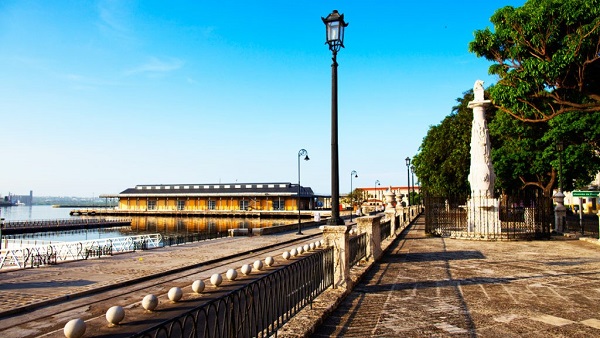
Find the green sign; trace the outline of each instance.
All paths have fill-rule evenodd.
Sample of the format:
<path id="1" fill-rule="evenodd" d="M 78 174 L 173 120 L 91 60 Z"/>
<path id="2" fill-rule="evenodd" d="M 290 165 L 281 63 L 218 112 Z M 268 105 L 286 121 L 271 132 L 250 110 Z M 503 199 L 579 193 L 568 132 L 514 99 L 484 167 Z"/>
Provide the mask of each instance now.
<path id="1" fill-rule="evenodd" d="M 573 197 L 599 197 L 600 193 L 599 191 L 573 191 L 572 193 Z"/>

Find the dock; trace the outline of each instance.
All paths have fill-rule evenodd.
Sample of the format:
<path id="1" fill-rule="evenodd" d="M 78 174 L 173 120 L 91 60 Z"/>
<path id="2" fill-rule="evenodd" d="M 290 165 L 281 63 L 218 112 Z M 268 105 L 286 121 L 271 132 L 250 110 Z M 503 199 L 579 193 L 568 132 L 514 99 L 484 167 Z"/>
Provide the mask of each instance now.
<path id="1" fill-rule="evenodd" d="M 299 218 L 299 211 L 263 210 L 172 210 L 168 209 L 160 210 L 125 210 L 109 208 L 82 208 L 80 209 L 74 209 L 70 211 L 70 216 L 117 216 L 121 217 L 144 216 L 171 217 L 214 217 L 237 218 Z M 301 210 L 300 217 L 304 219 L 312 218 L 318 213 L 322 217 L 330 217 L 331 210 Z"/>
<path id="2" fill-rule="evenodd" d="M 87 229 L 126 226 L 131 226 L 131 219 L 112 219 L 89 218 L 85 219 L 64 219 L 42 220 L 9 221 L 5 222 L 2 228 L 2 234 L 7 235 L 42 232 Z"/>

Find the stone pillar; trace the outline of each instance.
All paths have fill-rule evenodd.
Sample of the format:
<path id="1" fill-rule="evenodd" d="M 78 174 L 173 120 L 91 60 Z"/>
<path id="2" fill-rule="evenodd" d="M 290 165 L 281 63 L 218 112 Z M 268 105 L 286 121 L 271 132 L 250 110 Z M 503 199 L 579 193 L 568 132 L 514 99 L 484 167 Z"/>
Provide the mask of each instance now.
<path id="1" fill-rule="evenodd" d="M 494 193 L 495 175 L 491 157 L 491 147 L 488 128 L 485 116 L 486 111 L 485 107 L 491 104 L 491 100 L 485 100 L 484 96 L 483 81 L 477 80 L 473 88 L 474 94 L 474 100 L 468 103 L 468 107 L 473 109 L 473 116 L 470 149 L 471 159 L 468 179 L 471 190 L 471 197 L 467 204 L 468 208 L 467 220 L 468 232 L 487 235 L 492 234 L 498 235 L 501 231 L 499 216 L 498 200 L 494 198 Z"/>
<path id="2" fill-rule="evenodd" d="M 565 227 L 564 220 L 566 216 L 566 208 L 564 205 L 564 200 L 565 196 L 560 189 L 552 196 L 556 204 L 555 209 L 555 227 L 554 231 L 557 233 L 564 233 Z"/>
<path id="3" fill-rule="evenodd" d="M 350 225 L 338 225 L 340 226 L 325 225 L 323 228 L 323 238 L 326 246 L 334 246 L 334 288 L 341 287 L 345 288 L 349 279 L 349 272 L 350 268 L 349 261 L 349 232 L 352 226 Z"/>
<path id="4" fill-rule="evenodd" d="M 380 225 L 381 216 L 366 216 L 357 219 L 357 226 L 360 233 L 367 233 L 367 248 L 366 259 L 370 259 L 375 260 L 379 259 L 382 254 L 381 246 L 381 242 Z"/>
<path id="5" fill-rule="evenodd" d="M 392 208 L 392 209 L 386 211 L 385 213 L 386 217 L 390 219 L 390 237 L 394 237 L 396 233 L 397 225 L 397 217 L 396 210 Z"/>

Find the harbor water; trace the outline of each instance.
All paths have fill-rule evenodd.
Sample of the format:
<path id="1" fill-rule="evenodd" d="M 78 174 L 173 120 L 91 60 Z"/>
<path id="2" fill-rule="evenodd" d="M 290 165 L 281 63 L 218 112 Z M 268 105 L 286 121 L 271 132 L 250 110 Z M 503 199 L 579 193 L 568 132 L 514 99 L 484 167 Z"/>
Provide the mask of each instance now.
<path id="1" fill-rule="evenodd" d="M 87 229 L 39 233 L 3 236 L 3 239 L 8 239 L 27 242 L 36 241 L 52 242 L 59 241 L 79 241 L 158 233 L 164 236 L 186 235 L 196 233 L 210 233 L 223 232 L 229 229 L 242 228 L 256 228 L 295 223 L 295 220 L 285 219 L 230 218 L 194 217 L 169 217 L 137 216 L 126 218 L 131 220 L 131 226 L 94 229 Z M 71 208 L 59 208 L 43 205 L 36 205 L 32 206 L 0 207 L 0 217 L 4 218 L 5 222 L 28 220 L 49 220 L 83 218 L 98 218 L 89 216 L 70 216 Z M 112 219 L 119 217 L 105 217 Z"/>

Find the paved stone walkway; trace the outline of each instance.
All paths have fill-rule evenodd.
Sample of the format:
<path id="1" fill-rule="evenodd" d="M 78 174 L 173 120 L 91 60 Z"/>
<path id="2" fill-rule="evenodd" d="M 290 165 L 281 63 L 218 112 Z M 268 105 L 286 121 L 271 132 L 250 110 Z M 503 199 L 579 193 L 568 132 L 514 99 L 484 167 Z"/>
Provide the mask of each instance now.
<path id="1" fill-rule="evenodd" d="M 600 248 L 598 244 L 561 237 L 539 241 L 499 242 L 473 241 L 427 237 L 424 232 L 424 217 L 421 217 L 407 232 L 404 238 L 394 242 L 381 260 L 372 266 L 352 292 L 312 336 L 317 337 L 587 337 L 600 336 Z"/>

